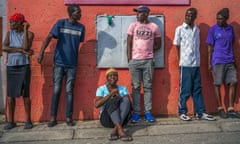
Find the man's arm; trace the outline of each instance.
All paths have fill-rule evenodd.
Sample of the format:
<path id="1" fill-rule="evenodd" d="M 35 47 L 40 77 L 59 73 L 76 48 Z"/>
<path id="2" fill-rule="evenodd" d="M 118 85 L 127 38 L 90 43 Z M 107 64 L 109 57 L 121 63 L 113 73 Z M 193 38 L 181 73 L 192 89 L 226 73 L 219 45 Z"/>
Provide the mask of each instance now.
<path id="1" fill-rule="evenodd" d="M 95 103 L 95 107 L 98 108 L 104 104 L 109 98 L 117 96 L 116 92 L 117 93 L 118 93 L 118 89 L 116 88 L 117 89 L 112 89 L 110 93 L 104 97 L 98 96 L 96 96 Z"/>
<path id="2" fill-rule="evenodd" d="M 161 47 L 161 37 L 156 37 L 158 38 L 154 38 L 154 43 L 153 50 L 155 51 L 160 49 Z"/>
<path id="3" fill-rule="evenodd" d="M 42 61 L 44 56 L 44 52 L 45 50 L 48 46 L 53 37 L 54 36 L 50 33 L 49 33 L 45 40 L 43 42 L 40 52 L 38 56 L 38 59 L 37 60 L 40 65 Z"/>
<path id="4" fill-rule="evenodd" d="M 127 40 L 127 53 L 128 63 L 132 58 L 132 48 L 133 40 L 133 36 L 132 35 L 128 35 Z"/>
<path id="5" fill-rule="evenodd" d="M 180 60 L 180 45 L 176 45 L 177 53 L 177 58 L 179 62 Z"/>
<path id="6" fill-rule="evenodd" d="M 212 70 L 211 62 L 212 56 L 213 46 L 210 44 L 208 44 L 208 70 L 212 71 L 210 70 Z"/>

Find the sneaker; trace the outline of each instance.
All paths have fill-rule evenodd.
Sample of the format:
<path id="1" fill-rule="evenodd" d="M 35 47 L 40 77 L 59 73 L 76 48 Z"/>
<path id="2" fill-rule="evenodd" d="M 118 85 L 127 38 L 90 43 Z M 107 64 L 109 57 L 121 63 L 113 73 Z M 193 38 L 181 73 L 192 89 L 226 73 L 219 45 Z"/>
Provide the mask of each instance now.
<path id="1" fill-rule="evenodd" d="M 8 123 L 4 126 L 4 130 L 9 130 L 15 127 L 16 127 L 16 123 L 12 122 L 6 122 Z"/>
<path id="2" fill-rule="evenodd" d="M 227 116 L 230 118 L 236 118 L 240 119 L 240 114 L 234 111 L 229 111 L 228 113 L 227 111 Z"/>
<path id="3" fill-rule="evenodd" d="M 32 129 L 33 127 L 33 125 L 31 121 L 27 121 L 26 123 L 25 121 L 24 129 Z"/>
<path id="4" fill-rule="evenodd" d="M 220 109 L 218 112 L 219 116 L 224 119 L 228 118 L 228 115 L 225 113 L 223 109 Z"/>
<path id="5" fill-rule="evenodd" d="M 150 122 L 155 122 L 155 118 L 154 117 L 150 112 L 146 112 L 144 116 L 145 117 L 145 121 Z"/>
<path id="6" fill-rule="evenodd" d="M 213 116 L 206 113 L 201 113 L 203 114 L 196 114 L 196 118 L 199 120 L 203 120 L 214 121 L 217 119 L 213 117 Z"/>
<path id="7" fill-rule="evenodd" d="M 131 123 L 135 123 L 139 122 L 140 118 L 139 114 L 135 112 L 135 114 L 134 112 L 131 118 Z"/>
<path id="8" fill-rule="evenodd" d="M 185 114 L 181 114 L 179 118 L 184 121 L 191 121 L 191 118 Z"/>
<path id="9" fill-rule="evenodd" d="M 66 124 L 69 126 L 75 126 L 75 124 L 72 119 L 68 120 L 67 119 Z"/>
<path id="10" fill-rule="evenodd" d="M 56 120 L 52 120 L 54 121 L 50 121 L 48 124 L 48 127 L 55 127 L 53 126 L 57 125 L 57 121 Z"/>

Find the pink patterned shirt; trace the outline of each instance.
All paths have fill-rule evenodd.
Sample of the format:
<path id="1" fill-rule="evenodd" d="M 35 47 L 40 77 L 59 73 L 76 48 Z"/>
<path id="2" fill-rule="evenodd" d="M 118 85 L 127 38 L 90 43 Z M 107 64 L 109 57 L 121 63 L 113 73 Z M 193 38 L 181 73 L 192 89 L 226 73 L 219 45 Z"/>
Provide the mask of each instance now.
<path id="1" fill-rule="evenodd" d="M 127 33 L 132 36 L 133 36 L 133 40 L 132 55 L 132 59 L 141 60 L 152 58 L 153 58 L 154 54 L 153 51 L 154 39 L 161 36 L 160 32 L 160 28 L 154 23 L 150 22 L 146 24 L 137 22 L 133 22 L 135 23 L 131 23 L 128 29 L 128 31 Z"/>

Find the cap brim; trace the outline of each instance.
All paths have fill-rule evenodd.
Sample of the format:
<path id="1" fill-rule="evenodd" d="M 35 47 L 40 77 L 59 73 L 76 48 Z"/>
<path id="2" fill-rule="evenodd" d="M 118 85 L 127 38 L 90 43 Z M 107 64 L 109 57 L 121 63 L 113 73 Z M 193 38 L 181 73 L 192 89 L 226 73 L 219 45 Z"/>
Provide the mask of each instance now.
<path id="1" fill-rule="evenodd" d="M 133 9 L 134 12 L 138 12 L 138 9 L 134 8 Z"/>

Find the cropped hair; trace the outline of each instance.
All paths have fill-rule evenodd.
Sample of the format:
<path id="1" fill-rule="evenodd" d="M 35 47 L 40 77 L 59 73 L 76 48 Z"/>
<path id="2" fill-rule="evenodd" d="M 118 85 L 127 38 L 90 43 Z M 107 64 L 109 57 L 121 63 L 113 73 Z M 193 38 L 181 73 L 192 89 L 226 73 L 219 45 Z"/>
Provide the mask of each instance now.
<path id="1" fill-rule="evenodd" d="M 189 11 L 193 12 L 193 14 L 194 12 L 196 16 L 197 14 L 197 9 L 192 7 L 193 8 L 188 8 L 186 12 Z"/>
<path id="2" fill-rule="evenodd" d="M 79 8 L 80 6 L 76 4 L 70 4 L 69 6 L 68 4 L 67 12 L 68 10 L 68 15 L 71 16 L 74 11 L 74 8 Z"/>

